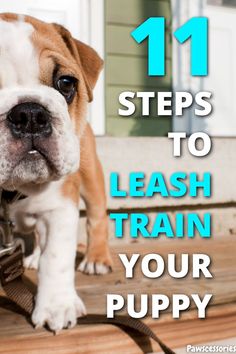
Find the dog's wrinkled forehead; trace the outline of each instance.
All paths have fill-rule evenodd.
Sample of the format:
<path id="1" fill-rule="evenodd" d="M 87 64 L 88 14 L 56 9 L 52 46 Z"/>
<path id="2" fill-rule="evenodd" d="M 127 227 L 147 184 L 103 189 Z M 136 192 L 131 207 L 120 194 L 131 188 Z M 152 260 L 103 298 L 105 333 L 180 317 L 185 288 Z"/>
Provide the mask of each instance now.
<path id="1" fill-rule="evenodd" d="M 25 185 L 32 183 L 42 183 L 61 178 L 78 170 L 80 158 L 79 142 L 86 125 L 86 113 L 87 103 L 92 100 L 92 92 L 98 78 L 103 62 L 94 49 L 73 37 L 70 32 L 61 25 L 46 23 L 32 17 L 8 13 L 1 13 L 0 18 L 0 155 L 0 184 L 8 188 Z"/>
<path id="2" fill-rule="evenodd" d="M 12 86 L 35 86 L 38 82 L 51 87 L 55 86 L 54 76 L 58 73 L 62 76 L 71 76 L 76 78 L 79 83 L 78 89 L 83 92 L 83 96 L 87 96 L 85 101 L 91 101 L 93 97 L 92 93 L 103 65 L 103 61 L 94 49 L 82 42 L 74 38 L 69 31 L 62 26 L 52 23 L 46 23 L 35 18 L 25 15 L 25 16 L 9 13 L 0 13 L 0 89 Z"/>
<path id="3" fill-rule="evenodd" d="M 26 86 L 38 83 L 39 72 L 38 57 L 34 46 L 31 39 L 34 29 L 32 25 L 23 21 L 20 17 L 17 21 L 8 21 L 0 20 L 0 88 L 3 88 L 20 85 Z"/>

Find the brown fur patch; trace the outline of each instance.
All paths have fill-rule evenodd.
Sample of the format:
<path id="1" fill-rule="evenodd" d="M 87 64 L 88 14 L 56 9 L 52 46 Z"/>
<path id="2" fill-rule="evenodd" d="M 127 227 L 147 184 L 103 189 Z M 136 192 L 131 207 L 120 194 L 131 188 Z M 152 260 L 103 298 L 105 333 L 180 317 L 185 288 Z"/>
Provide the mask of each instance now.
<path id="1" fill-rule="evenodd" d="M 74 203 L 78 205 L 79 201 L 79 197 L 80 193 L 79 194 L 80 180 L 79 173 L 77 172 L 73 174 L 69 176 L 68 176 L 63 184 L 62 189 L 62 195 L 67 198 L 71 199 Z"/>

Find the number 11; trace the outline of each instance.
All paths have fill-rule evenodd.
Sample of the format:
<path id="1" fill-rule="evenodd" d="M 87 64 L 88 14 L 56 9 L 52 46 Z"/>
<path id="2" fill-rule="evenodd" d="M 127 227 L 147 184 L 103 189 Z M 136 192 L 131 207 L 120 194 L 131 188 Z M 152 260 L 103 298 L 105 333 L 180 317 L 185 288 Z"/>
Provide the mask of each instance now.
<path id="1" fill-rule="evenodd" d="M 175 37 L 181 44 L 191 38 L 191 76 L 204 76 L 208 75 L 208 19 L 205 17 L 193 17 L 173 33 Z M 165 18 L 161 17 L 150 17 L 133 31 L 131 34 L 137 43 L 142 43 L 148 36 L 148 76 L 164 76 L 166 72 L 165 65 L 165 55 L 166 51 L 165 46 Z"/>

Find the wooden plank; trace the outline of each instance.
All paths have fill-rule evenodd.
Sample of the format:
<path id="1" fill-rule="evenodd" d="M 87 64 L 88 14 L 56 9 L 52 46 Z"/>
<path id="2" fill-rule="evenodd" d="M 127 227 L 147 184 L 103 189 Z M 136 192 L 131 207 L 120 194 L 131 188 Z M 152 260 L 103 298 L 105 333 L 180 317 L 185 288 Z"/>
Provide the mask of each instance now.
<path id="1" fill-rule="evenodd" d="M 132 86 L 155 87 L 160 87 L 170 89 L 171 81 L 171 63 L 168 59 L 166 62 L 166 76 L 162 77 L 148 77 L 147 72 L 147 59 L 143 58 L 135 57 L 115 56 L 109 55 L 106 58 L 106 66 L 105 64 L 107 83 L 108 85 L 112 85 L 116 84 L 124 87 L 127 86 Z"/>
<path id="2" fill-rule="evenodd" d="M 63 331 L 59 335 L 55 336 L 45 331 L 31 329 L 31 333 L 22 333 L 9 338 L 9 331 L 12 331 L 12 327 L 17 325 L 17 327 L 23 325 L 23 328 L 29 327 L 26 322 L 23 324 L 22 319 L 19 315 L 13 315 L 12 323 L 6 324 L 5 337 L 0 338 L 0 353 L 3 354 L 88 354 L 137 354 L 142 353 L 127 334 L 112 326 L 82 326 L 78 328 L 67 331 Z M 227 308 L 231 310 L 233 314 L 222 316 L 222 314 L 216 317 L 210 317 L 206 320 L 187 320 L 176 322 L 177 321 L 168 322 L 152 323 L 152 328 L 159 337 L 168 345 L 172 348 L 184 347 L 188 344 L 195 344 L 229 338 L 234 338 L 231 344 L 236 344 L 235 332 L 236 328 L 236 313 L 233 308 Z M 160 350 L 157 344 L 153 344 L 154 349 L 159 352 Z M 223 305 L 222 312 L 226 309 Z M 150 321 L 144 321 L 149 325 Z M 3 321 L 6 319 L 1 317 Z"/>
<path id="3" fill-rule="evenodd" d="M 76 282 L 79 291 L 87 306 L 88 312 L 105 313 L 105 294 L 109 291 L 125 293 L 135 291 L 136 293 L 143 292 L 169 293 L 174 292 L 189 293 L 194 290 L 199 293 L 212 291 L 215 295 L 207 314 L 207 319 L 199 320 L 195 309 L 184 313 L 180 320 L 173 320 L 170 313 L 166 312 L 159 320 L 152 320 L 150 316 L 144 320 L 166 344 L 173 348 L 183 347 L 190 343 L 194 344 L 235 337 L 236 329 L 236 275 L 234 271 L 236 264 L 235 254 L 236 250 L 236 243 L 234 237 L 211 241 L 193 240 L 189 242 L 174 241 L 161 243 L 155 248 L 153 242 L 127 244 L 125 248 L 127 253 L 140 253 L 144 254 L 156 251 L 165 257 L 174 250 L 176 254 L 185 253 L 207 253 L 212 257 L 214 278 L 206 281 L 202 279 L 193 281 L 190 276 L 182 280 L 171 280 L 166 276 L 156 281 L 143 279 L 138 268 L 134 279 L 128 280 L 124 278 L 124 271 L 116 254 L 124 251 L 124 245 L 114 248 L 114 259 L 115 263 L 114 272 L 103 277 L 88 276 L 78 273 L 76 275 Z M 0 310 L 1 319 L 0 324 L 0 354 L 7 354 L 109 354 L 136 354 L 141 353 L 134 343 L 126 334 L 111 326 L 83 326 L 70 330 L 64 330 L 58 336 L 54 336 L 50 333 L 42 329 L 35 331 L 23 317 L 10 311 L 11 307 L 9 304 L 9 310 Z M 26 273 L 35 281 L 37 276 L 33 270 Z M 159 351 L 158 345 L 154 344 L 154 350 Z M 84 251 L 84 246 L 79 249 Z"/>
<path id="4" fill-rule="evenodd" d="M 200 346 L 204 345 L 209 347 L 213 345 L 214 347 L 215 345 L 215 349 L 212 349 L 216 351 L 216 346 L 221 347 L 219 346 L 226 348 L 227 346 L 229 347 L 233 345 L 235 346 L 236 340 L 236 338 L 234 337 L 231 338 L 229 338 L 218 340 L 220 341 L 216 340 L 213 342 L 205 342 L 200 344 Z M 181 347 L 183 348 L 177 348 L 175 351 L 176 354 L 181 354 L 186 353 L 187 350 L 186 347 Z M 226 351 L 228 350 L 226 349 L 225 349 Z"/>
<path id="5" fill-rule="evenodd" d="M 130 33 L 134 30 L 134 26 L 125 26 L 110 24 L 106 25 L 106 54 L 118 54 L 137 56 L 147 56 L 147 41 L 142 42 L 144 43 L 139 44 L 131 37 Z M 166 56 L 169 60 L 172 56 L 171 37 L 168 31 L 166 34 Z"/>
<path id="6" fill-rule="evenodd" d="M 106 20 L 107 22 L 123 24 L 138 25 L 146 19 L 151 16 L 163 16 L 169 19 L 170 13 L 170 1 L 160 0 L 128 0 L 130 1 L 124 0 L 106 0 Z"/>
<path id="7" fill-rule="evenodd" d="M 114 256 L 115 267 L 115 271 L 102 278 L 97 284 L 96 281 L 96 276 L 90 276 L 91 282 L 94 290 L 91 294 L 91 290 L 87 283 L 87 276 L 79 273 L 76 275 L 77 283 L 81 284 L 80 289 L 80 293 L 82 297 L 89 305 L 88 310 L 92 312 L 104 313 L 106 310 L 106 302 L 105 293 L 116 293 L 125 295 L 129 293 L 135 293 L 138 301 L 140 294 L 145 293 L 150 294 L 161 293 L 171 296 L 171 294 L 184 292 L 188 295 L 195 293 L 203 294 L 208 292 L 215 294 L 211 305 L 217 305 L 236 301 L 236 273 L 232 270 L 236 268 L 236 260 L 235 256 L 236 248 L 236 243 L 233 236 L 224 239 L 224 243 L 220 240 L 201 240 L 197 239 L 184 241 L 185 240 L 168 240 L 165 242 L 157 242 L 150 240 L 142 244 L 139 243 L 125 244 L 125 253 L 129 255 L 133 253 L 140 253 L 142 254 L 155 253 L 161 254 L 166 261 L 167 253 L 173 253 L 173 249 L 176 254 L 186 253 L 190 255 L 194 253 L 204 253 L 208 254 L 212 257 L 213 263 L 211 269 L 213 276 L 212 280 L 203 278 L 197 279 L 192 279 L 190 274 L 186 277 L 182 279 L 172 279 L 166 274 L 157 280 L 144 278 L 141 273 L 140 268 L 136 267 L 135 277 L 132 279 L 125 279 L 124 273 L 124 269 L 117 255 L 120 252 L 124 252 L 124 246 L 116 249 Z M 99 310 L 96 305 L 99 304 Z M 170 312 L 169 308 L 166 312 Z"/>
<path id="8" fill-rule="evenodd" d="M 236 339 L 235 335 L 236 331 L 236 313 L 228 316 L 222 316 L 214 318 L 209 318 L 206 320 L 196 320 L 173 322 L 168 324 L 164 324 L 160 326 L 156 325 L 155 331 L 160 333 L 162 340 L 172 348 L 176 348 L 185 347 L 189 344 L 195 345 L 201 343 L 218 341 L 220 339 L 225 339 L 234 337 L 234 341 L 232 341 L 232 345 L 236 344 Z"/>

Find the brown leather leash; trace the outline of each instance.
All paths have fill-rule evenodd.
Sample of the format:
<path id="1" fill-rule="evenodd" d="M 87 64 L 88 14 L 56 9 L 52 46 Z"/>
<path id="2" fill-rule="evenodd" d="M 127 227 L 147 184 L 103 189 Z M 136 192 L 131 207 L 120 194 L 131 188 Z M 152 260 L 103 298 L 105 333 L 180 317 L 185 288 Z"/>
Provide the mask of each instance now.
<path id="1" fill-rule="evenodd" d="M 0 252 L 0 281 L 3 289 L 8 299 L 12 301 L 16 306 L 23 310 L 26 316 L 30 316 L 34 307 L 34 299 L 36 292 L 36 287 L 28 278 L 24 276 L 23 257 L 22 245 L 13 242 L 10 246 L 5 247 L 5 253 L 4 250 L 4 245 Z M 161 348 L 165 354 L 175 354 L 174 351 L 167 347 L 146 324 L 139 320 L 131 318 L 128 316 L 119 315 L 112 319 L 106 317 L 106 315 L 96 314 L 91 314 L 77 319 L 77 325 L 98 325 L 96 324 L 114 325 L 118 327 L 130 336 L 136 343 L 139 346 L 143 353 L 153 353 L 152 345 L 150 339 L 153 339 Z M 6 304 L 2 305 L 2 307 L 6 307 Z M 9 223 L 9 220 L 3 221 Z"/>

